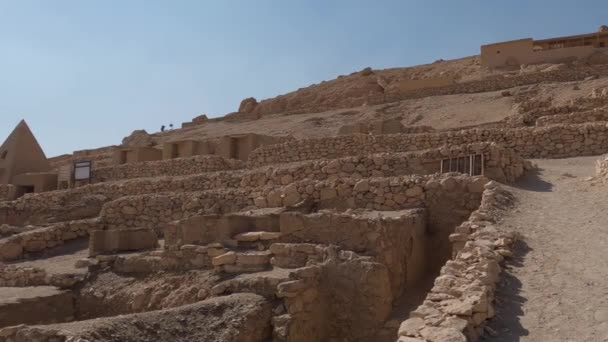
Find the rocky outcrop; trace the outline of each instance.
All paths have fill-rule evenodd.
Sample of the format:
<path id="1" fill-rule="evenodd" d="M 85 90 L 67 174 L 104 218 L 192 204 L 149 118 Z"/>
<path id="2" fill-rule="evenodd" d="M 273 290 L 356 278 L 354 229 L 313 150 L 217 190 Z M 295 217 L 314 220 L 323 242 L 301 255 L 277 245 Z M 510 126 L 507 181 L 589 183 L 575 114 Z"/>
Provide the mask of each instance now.
<path id="1" fill-rule="evenodd" d="M 122 141 L 122 146 L 133 147 L 148 147 L 156 145 L 156 143 L 151 135 L 144 130 L 134 130 L 129 136 L 125 137 Z"/>
<path id="2" fill-rule="evenodd" d="M 257 100 L 253 97 L 249 97 L 241 101 L 240 105 L 239 106 L 238 112 L 249 113 L 253 112 L 256 108 L 258 104 Z"/>

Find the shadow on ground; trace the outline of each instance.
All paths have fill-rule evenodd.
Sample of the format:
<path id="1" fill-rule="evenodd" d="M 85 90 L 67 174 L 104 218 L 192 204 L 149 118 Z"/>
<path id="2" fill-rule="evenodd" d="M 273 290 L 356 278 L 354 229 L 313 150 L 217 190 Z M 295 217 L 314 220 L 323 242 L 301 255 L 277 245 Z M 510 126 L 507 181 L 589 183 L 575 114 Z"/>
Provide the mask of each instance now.
<path id="1" fill-rule="evenodd" d="M 519 189 L 537 192 L 552 192 L 553 188 L 553 184 L 542 179 L 541 177 L 542 169 L 528 170 L 513 186 Z"/>
<path id="2" fill-rule="evenodd" d="M 522 285 L 520 280 L 515 277 L 511 271 L 514 268 L 519 268 L 524 267 L 523 262 L 525 257 L 531 249 L 525 242 L 520 240 L 515 244 L 514 255 L 504 266 L 504 271 L 501 275 L 501 279 L 496 291 L 496 296 L 497 300 L 496 307 L 496 316 L 489 322 L 488 327 L 497 334 L 493 337 L 486 335 L 483 341 L 504 342 L 518 342 L 522 336 L 526 336 L 530 333 L 521 325 L 520 318 L 523 314 L 522 306 L 526 302 L 526 298 L 520 295 Z"/>

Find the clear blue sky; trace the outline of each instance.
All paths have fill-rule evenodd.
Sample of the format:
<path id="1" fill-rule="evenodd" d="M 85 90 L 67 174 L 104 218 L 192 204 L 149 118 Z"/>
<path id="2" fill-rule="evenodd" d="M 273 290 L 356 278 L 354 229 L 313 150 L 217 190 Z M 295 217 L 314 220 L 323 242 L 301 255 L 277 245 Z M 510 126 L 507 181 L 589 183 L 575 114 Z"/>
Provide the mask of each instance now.
<path id="1" fill-rule="evenodd" d="M 243 98 L 253 96 L 260 100 L 367 67 L 378 68 L 406 66 L 477 54 L 482 43 L 528 37 L 538 38 L 591 32 L 608 21 L 608 1 L 520 0 L 500 1 L 396 0 L 392 1 L 326 0 L 173 0 L 158 1 L 152 0 L 0 0 L 0 140 L 4 139 L 21 118 L 26 118 L 48 156 L 118 143 L 135 128 L 156 132 L 162 124 L 179 124 L 203 113 L 218 117 L 235 110 Z"/>

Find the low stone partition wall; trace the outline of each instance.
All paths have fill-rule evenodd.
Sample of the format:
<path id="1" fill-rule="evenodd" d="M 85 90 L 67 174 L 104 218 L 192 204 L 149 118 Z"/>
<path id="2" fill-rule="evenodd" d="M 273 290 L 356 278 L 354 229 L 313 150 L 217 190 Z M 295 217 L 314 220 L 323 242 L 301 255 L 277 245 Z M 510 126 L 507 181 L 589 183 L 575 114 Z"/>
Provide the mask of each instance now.
<path id="1" fill-rule="evenodd" d="M 326 179 L 330 180 L 347 177 L 357 178 L 378 177 L 385 177 L 415 174 L 426 175 L 440 172 L 442 159 L 459 158 L 475 154 L 484 154 L 485 175 L 491 179 L 501 182 L 513 182 L 522 175 L 525 169 L 530 167 L 529 163 L 517 155 L 512 151 L 494 143 L 484 142 L 452 146 L 447 146 L 411 152 L 399 152 L 381 153 L 340 158 L 331 160 L 314 160 L 268 167 L 269 172 L 247 172 L 242 177 L 241 186 L 257 186 L 265 184 L 289 184 L 296 180 L 308 178 L 321 180 Z"/>
<path id="2" fill-rule="evenodd" d="M 267 208 L 265 209 L 257 209 L 241 212 L 224 214 L 196 215 L 181 220 L 170 222 L 164 227 L 164 236 L 165 248 L 173 248 L 185 245 L 204 245 L 217 242 L 221 243 L 232 240 L 235 235 L 242 233 L 255 231 L 274 232 L 280 232 L 280 215 L 286 208 Z"/>
<path id="3" fill-rule="evenodd" d="M 101 254 L 109 254 L 128 251 L 137 251 L 157 248 L 159 246 L 157 234 L 152 229 L 146 228 L 137 228 L 133 229 L 103 230 L 94 230 L 90 232 L 89 245 L 89 256 L 95 256 Z"/>
<path id="4" fill-rule="evenodd" d="M 100 227 L 97 219 L 86 219 L 75 221 L 63 222 L 13 235 L 4 239 L 0 239 L 0 261 L 6 261 L 18 259 L 29 253 L 35 253 L 61 245 L 67 241 L 86 236 L 90 233 L 89 232 Z"/>
<path id="5" fill-rule="evenodd" d="M 28 194 L 14 201 L 0 202 L 0 224 L 6 224 L 15 226 L 38 225 L 91 218 L 98 216 L 103 204 L 112 198 L 101 194 L 91 193 L 87 191 L 72 191 L 77 189 L 69 190 L 56 191 L 33 194 Z"/>
<path id="6" fill-rule="evenodd" d="M 567 114 L 554 115 L 541 117 L 536 120 L 536 126 L 545 126 L 559 124 L 579 124 L 593 122 L 604 122 L 608 121 L 608 108 L 604 107 L 605 108 L 600 108 L 582 112 L 575 112 Z"/>
<path id="7" fill-rule="evenodd" d="M 513 198 L 509 193 L 503 190 L 495 182 L 489 182 L 485 187 L 480 207 L 472 213 L 468 221 L 463 222 L 449 238 L 454 244 L 454 258 L 441 267 L 440 276 L 435 279 L 434 285 L 423 304 L 410 314 L 410 318 L 402 323 L 399 330 L 398 342 L 451 341 L 476 341 L 482 334 L 486 321 L 494 316 L 494 294 L 501 270 L 500 261 L 513 255 L 511 249 L 516 237 L 510 233 L 499 230 L 493 225 L 503 210 L 511 205 Z"/>
<path id="8" fill-rule="evenodd" d="M 435 148 L 448 145 L 462 145 L 480 142 L 494 142 L 512 151 L 523 158 L 561 158 L 608 153 L 608 125 L 604 123 L 591 123 L 578 125 L 553 125 L 545 127 L 529 127 L 509 129 L 491 128 L 421 134 L 367 135 L 356 135 L 302 140 L 261 147 L 251 153 L 248 163 L 251 167 L 270 164 L 287 163 L 306 160 L 323 159 L 333 159 L 348 156 L 356 156 L 387 152 L 404 152 Z"/>
<path id="9" fill-rule="evenodd" d="M 213 269 L 212 259 L 217 256 L 225 253 L 225 249 L 221 246 L 206 246 L 184 245 L 179 248 L 175 249 L 158 250 L 138 253 L 130 255 L 102 255 L 95 257 L 101 267 L 106 268 L 110 268 L 116 272 L 126 274 L 147 274 L 162 271 L 185 271 L 195 269 Z"/>
<path id="10" fill-rule="evenodd" d="M 140 227 L 151 227 L 161 234 L 166 223 L 203 213 L 226 213 L 242 211 L 243 209 L 266 208 L 291 206 L 309 198 L 317 202 L 320 208 L 335 208 L 339 210 L 345 210 L 349 208 L 363 208 L 379 210 L 397 210 L 418 207 L 441 198 L 436 194 L 450 192 L 457 197 L 461 195 L 460 201 L 469 204 L 473 209 L 477 207 L 480 196 L 477 185 L 484 178 L 445 174 L 446 175 L 414 176 L 362 179 L 345 178 L 332 181 L 327 180 L 321 181 L 306 179 L 283 187 L 279 186 L 256 188 L 213 190 L 201 192 L 149 194 L 123 197 L 105 204 L 100 214 L 101 223 L 108 229 L 124 229 Z M 454 207 L 446 202 L 448 208 Z"/>
<path id="11" fill-rule="evenodd" d="M 0 184 L 0 202 L 2 201 L 6 201 L 13 200 L 15 195 L 16 189 L 14 185 L 8 184 Z"/>
<path id="12" fill-rule="evenodd" d="M 227 159 L 219 156 L 211 155 L 201 155 L 192 157 L 133 163 L 97 168 L 92 171 L 92 182 L 103 182 L 126 179 L 147 177 L 176 176 L 187 175 L 215 171 L 244 169 L 245 163 L 239 160 L 233 159 Z"/>
<path id="13" fill-rule="evenodd" d="M 140 178 L 122 181 L 94 184 L 72 189 L 38 194 L 30 194 L 17 200 L 0 205 L 0 223 L 22 224 L 27 221 L 35 223 L 48 222 L 49 218 L 63 221 L 96 216 L 101 208 L 101 204 L 125 196 L 165 192 L 187 192 L 229 188 L 250 187 L 257 188 L 276 185 L 285 185 L 304 179 L 332 180 L 341 177 L 350 177 L 354 178 L 396 176 L 410 174 L 429 174 L 439 172 L 441 160 L 445 158 L 457 158 L 472 154 L 484 154 L 485 173 L 489 178 L 503 182 L 512 181 L 521 175 L 527 163 L 511 151 L 496 144 L 488 143 L 474 143 L 460 146 L 444 147 L 414 152 L 394 153 L 382 153 L 357 157 L 348 157 L 332 160 L 313 160 L 275 166 L 267 166 L 249 170 L 222 171 L 183 176 L 151 178 Z"/>
<path id="14" fill-rule="evenodd" d="M 100 213 L 100 220 L 106 229 L 127 229 L 141 227 L 146 227 L 154 229 L 158 235 L 162 237 L 164 225 L 169 222 L 189 217 L 202 211 L 209 213 L 237 212 L 244 208 L 253 206 L 252 189 L 239 189 L 229 188 L 221 190 L 211 190 L 203 192 L 181 192 L 150 194 L 122 197 L 116 200 L 106 203 Z"/>
<path id="15" fill-rule="evenodd" d="M 368 256 L 372 256 L 374 261 L 386 265 L 389 273 L 392 297 L 397 300 L 406 289 L 418 286 L 423 277 L 429 269 L 428 265 L 433 263 L 428 261 L 436 255 L 432 252 L 427 255 L 427 218 L 428 214 L 425 209 L 406 210 L 389 212 L 375 211 L 351 211 L 340 213 L 326 211 L 310 214 L 305 214 L 294 212 L 287 212 L 280 215 L 281 241 L 285 243 L 319 243 L 339 246 L 342 249 Z"/>
<path id="16" fill-rule="evenodd" d="M 44 269 L 35 267 L 24 267 L 17 265 L 10 265 L 0 264 L 0 287 L 17 287 L 40 286 L 54 286 L 65 289 L 70 288 L 79 281 L 83 280 L 84 274 L 48 274 Z"/>

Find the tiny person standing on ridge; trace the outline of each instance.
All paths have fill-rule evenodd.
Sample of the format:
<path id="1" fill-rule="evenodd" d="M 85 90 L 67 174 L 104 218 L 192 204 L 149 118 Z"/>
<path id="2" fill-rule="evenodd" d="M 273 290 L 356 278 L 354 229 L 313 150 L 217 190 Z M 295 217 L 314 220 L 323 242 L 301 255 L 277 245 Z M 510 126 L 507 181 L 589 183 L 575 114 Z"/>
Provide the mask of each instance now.
<path id="1" fill-rule="evenodd" d="M 161 132 L 164 132 L 165 130 L 165 125 L 162 125 L 161 128 Z"/>

